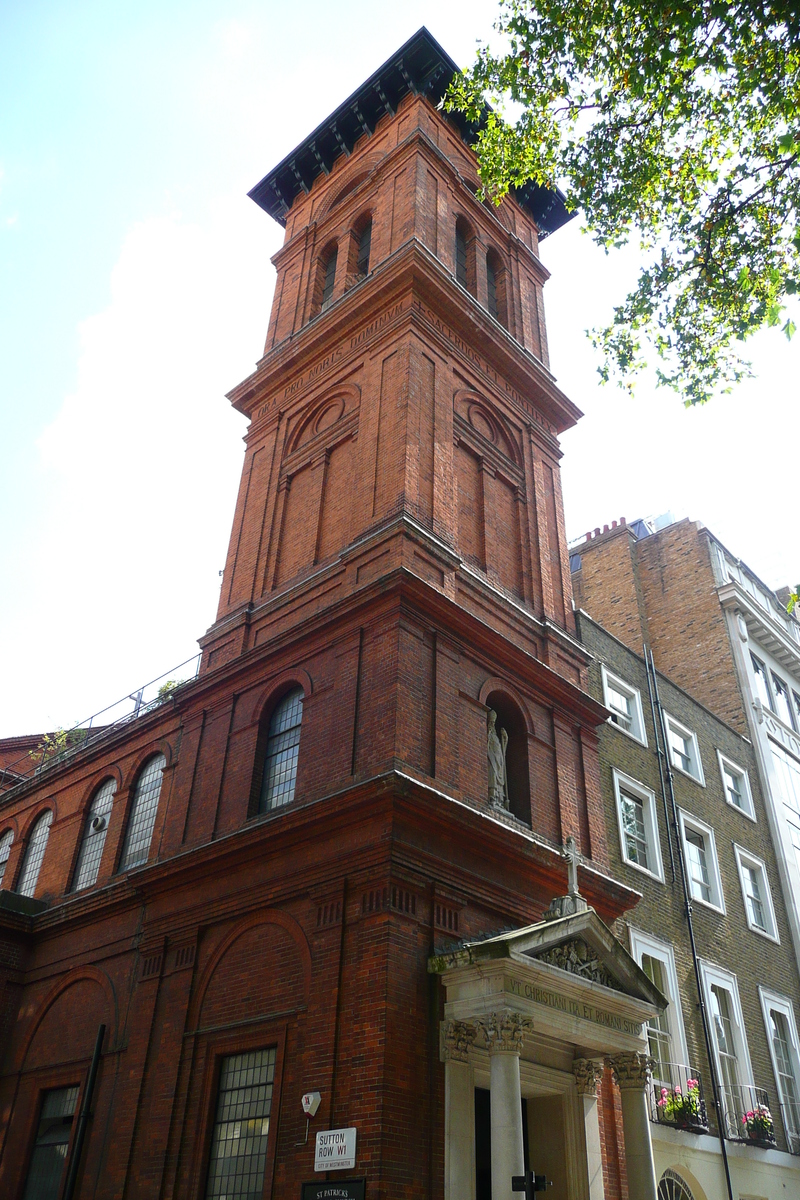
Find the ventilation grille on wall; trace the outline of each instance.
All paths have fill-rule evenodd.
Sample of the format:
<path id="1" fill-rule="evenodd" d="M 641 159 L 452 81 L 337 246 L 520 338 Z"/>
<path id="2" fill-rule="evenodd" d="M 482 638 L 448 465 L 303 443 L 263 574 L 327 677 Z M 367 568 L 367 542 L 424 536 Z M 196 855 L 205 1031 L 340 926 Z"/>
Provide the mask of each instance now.
<path id="1" fill-rule="evenodd" d="M 162 957 L 161 952 L 142 958 L 141 978 L 146 979 L 158 975 L 161 969 Z"/>
<path id="2" fill-rule="evenodd" d="M 193 965 L 195 954 L 195 948 L 193 944 L 177 947 L 174 961 L 175 969 L 179 969 Z"/>
<path id="3" fill-rule="evenodd" d="M 437 902 L 435 906 L 435 923 L 437 927 L 457 934 L 459 930 L 459 914 L 457 910 Z"/>
<path id="4" fill-rule="evenodd" d="M 320 928 L 340 922 L 342 908 L 341 901 L 332 901 L 321 905 L 317 908 L 317 927 Z"/>

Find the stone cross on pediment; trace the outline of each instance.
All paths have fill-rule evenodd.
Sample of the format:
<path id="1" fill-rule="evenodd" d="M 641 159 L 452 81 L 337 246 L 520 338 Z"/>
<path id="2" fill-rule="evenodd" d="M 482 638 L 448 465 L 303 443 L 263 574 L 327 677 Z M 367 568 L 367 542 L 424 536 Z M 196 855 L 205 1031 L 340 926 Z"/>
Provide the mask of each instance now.
<path id="1" fill-rule="evenodd" d="M 568 893 L 571 895 L 579 895 L 578 878 L 578 862 L 579 856 L 575 839 L 571 834 L 566 838 L 565 845 L 565 855 L 568 861 Z"/>

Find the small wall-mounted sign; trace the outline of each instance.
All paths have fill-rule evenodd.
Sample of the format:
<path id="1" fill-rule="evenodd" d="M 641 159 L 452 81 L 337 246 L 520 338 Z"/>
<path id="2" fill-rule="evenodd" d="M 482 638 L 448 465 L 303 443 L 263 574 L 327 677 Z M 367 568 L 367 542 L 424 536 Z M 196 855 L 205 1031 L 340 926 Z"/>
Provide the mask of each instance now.
<path id="1" fill-rule="evenodd" d="M 311 1182 L 302 1184 L 301 1200 L 365 1200 L 365 1178 L 350 1179 L 334 1182 Z"/>
<path id="2" fill-rule="evenodd" d="M 344 1169 L 353 1169 L 355 1164 L 356 1150 L 356 1128 L 351 1128 L 316 1132 L 316 1137 L 314 1171 L 322 1171 Z"/>

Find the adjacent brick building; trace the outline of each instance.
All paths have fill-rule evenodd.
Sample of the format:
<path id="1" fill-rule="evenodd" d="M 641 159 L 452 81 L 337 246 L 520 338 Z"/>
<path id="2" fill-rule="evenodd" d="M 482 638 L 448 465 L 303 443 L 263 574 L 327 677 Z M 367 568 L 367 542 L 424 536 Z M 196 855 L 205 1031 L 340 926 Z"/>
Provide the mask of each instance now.
<path id="1" fill-rule="evenodd" d="M 800 1192 L 800 1062 L 795 1014 L 800 1010 L 800 983 L 754 743 L 662 674 L 649 672 L 645 658 L 579 610 L 577 617 L 581 640 L 593 656 L 589 680 L 590 691 L 613 712 L 600 733 L 601 789 L 606 802 L 612 873 L 643 894 L 638 906 L 615 923 L 615 932 L 669 997 L 669 1009 L 650 1027 L 651 1050 L 655 1059 L 650 1107 L 657 1173 L 685 1181 L 694 1200 L 728 1195 L 718 1133 L 721 1124 L 734 1196 L 778 1197 Z M 758 1145 L 742 1117 L 764 1104 L 773 1116 L 775 1143 Z M 701 997 L 708 1015 L 711 1053 L 719 1089 L 719 1118 L 715 1110 L 710 1063 L 699 1007 Z M 684 859 L 700 977 L 698 988 L 682 883 L 681 853 Z M 729 1051 L 721 1054 L 716 1025 L 726 1006 L 731 1019 Z M 613 538 L 610 560 L 617 567 L 619 538 Z M 690 1079 L 698 1081 L 696 1103 L 686 1086 Z M 613 598 L 613 572 L 601 579 Z M 613 619 L 624 629 L 620 606 L 613 606 Z M 786 1047 L 776 1046 L 776 1034 L 786 1034 Z"/>
<path id="2" fill-rule="evenodd" d="M 264 357 L 229 398 L 249 420 L 245 458 L 217 618 L 203 638 L 200 674 L 122 722 L 44 756 L 0 797 L 0 1195 L 12 1197 L 175 1197 L 316 1195 L 327 1171 L 315 1168 L 315 1133 L 338 1129 L 337 1148 L 356 1147 L 348 1170 L 327 1172 L 343 1196 L 512 1200 L 511 1176 L 543 1168 L 564 1200 L 655 1200 L 657 1183 L 646 1110 L 648 1028 L 668 1001 L 608 927 L 636 903 L 639 892 L 618 877 L 604 811 L 598 735 L 608 710 L 588 692 L 591 655 L 576 636 L 559 479 L 559 435 L 581 416 L 549 373 L 538 241 L 568 219 L 559 195 L 530 187 L 495 207 L 479 202 L 472 131 L 436 109 L 455 65 L 423 29 L 252 190 L 253 199 L 286 227 Z M 300 1100 L 319 1093 L 308 1119 Z"/>

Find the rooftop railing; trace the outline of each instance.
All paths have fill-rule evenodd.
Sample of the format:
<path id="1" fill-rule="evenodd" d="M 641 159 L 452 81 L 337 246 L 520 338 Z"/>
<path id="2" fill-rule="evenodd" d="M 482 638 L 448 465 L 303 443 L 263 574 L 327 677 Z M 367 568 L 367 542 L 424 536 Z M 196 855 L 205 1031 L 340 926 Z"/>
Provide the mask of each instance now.
<path id="1" fill-rule="evenodd" d="M 0 769 L 0 795 L 7 795 L 11 789 L 63 764 L 78 753 L 113 735 L 117 731 L 142 718 L 169 701 L 197 676 L 201 655 L 198 653 L 70 728 L 42 734 L 37 744 L 11 763 Z"/>

